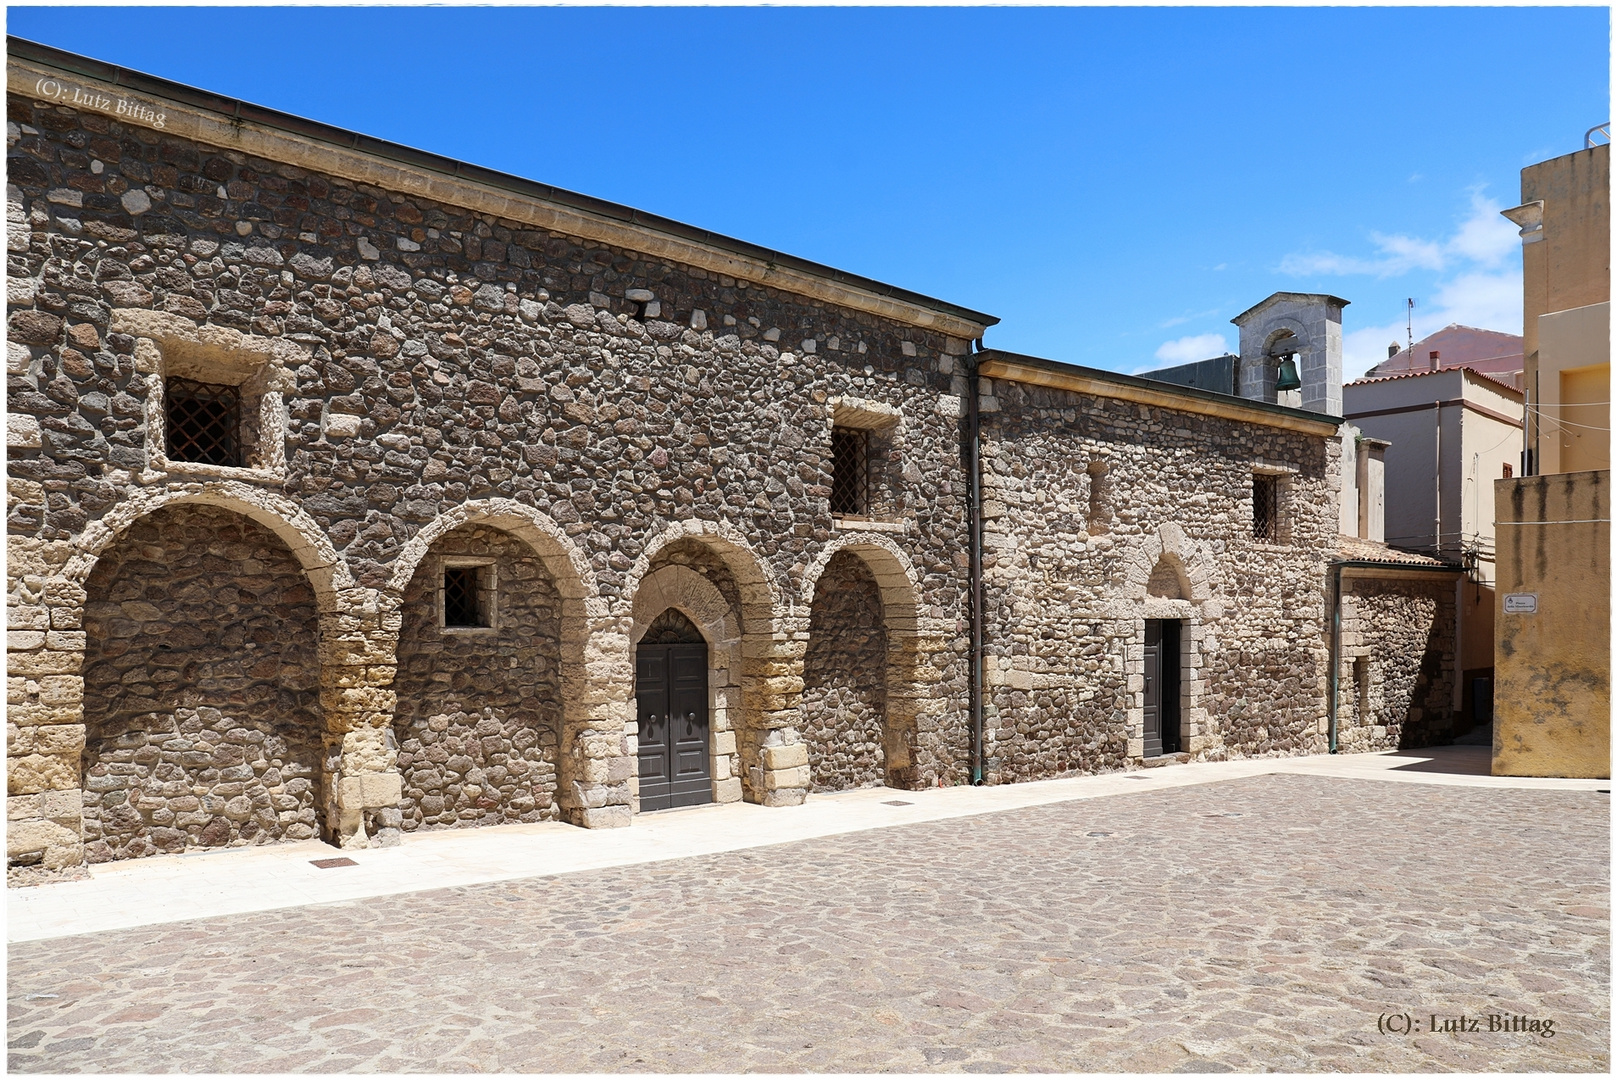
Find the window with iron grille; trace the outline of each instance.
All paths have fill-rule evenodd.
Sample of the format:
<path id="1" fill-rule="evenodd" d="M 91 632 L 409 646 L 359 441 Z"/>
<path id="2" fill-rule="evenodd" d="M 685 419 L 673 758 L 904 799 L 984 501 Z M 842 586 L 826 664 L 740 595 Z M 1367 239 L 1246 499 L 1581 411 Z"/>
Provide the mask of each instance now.
<path id="1" fill-rule="evenodd" d="M 1279 543 L 1279 478 L 1271 475 L 1254 475 L 1252 484 L 1253 534 L 1257 540 L 1272 543 Z"/>
<path id="2" fill-rule="evenodd" d="M 869 431 L 833 426 L 832 435 L 832 487 L 830 501 L 830 512 L 839 515 L 867 515 L 869 511 Z"/>
<path id="3" fill-rule="evenodd" d="M 488 626 L 481 588 L 483 567 L 467 566 L 463 567 L 445 567 L 443 574 L 443 610 L 445 627 L 474 628 Z"/>
<path id="4" fill-rule="evenodd" d="M 165 380 L 164 392 L 166 431 L 166 454 L 170 460 L 234 467 L 242 467 L 241 410 L 241 389 L 236 386 L 206 383 L 179 377 L 171 377 Z"/>

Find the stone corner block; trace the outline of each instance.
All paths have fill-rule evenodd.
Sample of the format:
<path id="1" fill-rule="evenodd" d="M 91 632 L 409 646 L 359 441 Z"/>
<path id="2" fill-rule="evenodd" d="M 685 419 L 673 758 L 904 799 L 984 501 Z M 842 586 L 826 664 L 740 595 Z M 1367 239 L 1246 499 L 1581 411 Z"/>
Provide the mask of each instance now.
<path id="1" fill-rule="evenodd" d="M 763 765 L 766 770 L 787 770 L 807 766 L 809 762 L 808 749 L 805 743 L 795 743 L 790 745 L 776 746 L 766 746 L 762 748 Z"/>
<path id="2" fill-rule="evenodd" d="M 575 825 L 591 829 L 629 827 L 633 821 L 629 806 L 623 805 L 610 805 L 599 807 L 584 807 L 576 809 L 569 815 Z"/>

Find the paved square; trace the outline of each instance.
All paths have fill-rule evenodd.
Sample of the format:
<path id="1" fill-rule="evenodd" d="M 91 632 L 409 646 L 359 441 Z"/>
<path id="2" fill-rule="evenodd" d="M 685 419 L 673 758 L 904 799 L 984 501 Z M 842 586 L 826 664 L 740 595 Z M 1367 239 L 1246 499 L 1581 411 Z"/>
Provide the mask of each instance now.
<path id="1" fill-rule="evenodd" d="M 1272 775 L 931 822 L 658 863 L 14 944 L 8 949 L 9 1063 L 13 1071 L 676 1071 L 1607 1070 L 1609 1065 L 1608 795 L 1583 791 L 1515 790 Z M 1553 1021 L 1554 1036 L 1489 1029 L 1489 1016 Z M 1477 1018 L 1477 1032 L 1429 1034 L 1430 1022 Z M 1417 1033 L 1377 1031 L 1384 1014 L 1407 1016 Z"/>

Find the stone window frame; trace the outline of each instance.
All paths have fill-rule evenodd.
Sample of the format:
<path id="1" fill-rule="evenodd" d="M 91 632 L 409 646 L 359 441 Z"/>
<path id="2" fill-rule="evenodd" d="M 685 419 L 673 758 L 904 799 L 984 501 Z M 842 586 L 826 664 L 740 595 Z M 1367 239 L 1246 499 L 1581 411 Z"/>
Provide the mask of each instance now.
<path id="1" fill-rule="evenodd" d="M 1293 464 L 1258 459 L 1251 464 L 1251 477 L 1269 477 L 1275 479 L 1275 535 L 1273 539 L 1266 541 L 1250 535 L 1250 542 L 1256 547 L 1263 549 L 1289 549 L 1294 543 L 1293 520 L 1294 516 L 1295 486 L 1301 470 Z M 1243 501 L 1249 521 L 1252 515 L 1251 488 L 1249 484 L 1247 498 Z"/>
<path id="2" fill-rule="evenodd" d="M 437 558 L 434 573 L 434 597 L 437 625 L 440 633 L 455 636 L 490 636 L 499 633 L 499 560 L 496 556 L 444 555 Z M 484 626 L 448 626 L 444 583 L 446 569 L 475 568 L 484 571 L 478 574 L 479 609 L 487 620 Z"/>
<path id="3" fill-rule="evenodd" d="M 867 531 L 889 533 L 904 533 L 908 531 L 908 521 L 900 515 L 891 497 L 896 493 L 899 479 L 894 470 L 875 467 L 874 462 L 895 452 L 901 456 L 905 448 L 903 414 L 898 407 L 874 400 L 844 395 L 830 398 L 825 431 L 825 445 L 830 446 L 833 430 L 840 429 L 867 432 L 867 511 L 866 515 L 831 514 L 834 531 Z"/>
<path id="4" fill-rule="evenodd" d="M 134 336 L 135 372 L 145 382 L 145 464 L 138 479 L 146 484 L 171 480 L 234 480 L 280 485 L 288 480 L 285 444 L 289 423 L 283 395 L 296 387 L 291 371 L 308 358 L 303 349 L 291 341 L 247 335 L 224 327 L 200 326 L 183 317 L 140 309 L 114 310 L 110 330 Z M 238 387 L 242 393 L 240 425 L 244 466 L 228 466 L 170 459 L 167 454 L 167 416 L 166 383 L 173 376 L 205 383 Z"/>

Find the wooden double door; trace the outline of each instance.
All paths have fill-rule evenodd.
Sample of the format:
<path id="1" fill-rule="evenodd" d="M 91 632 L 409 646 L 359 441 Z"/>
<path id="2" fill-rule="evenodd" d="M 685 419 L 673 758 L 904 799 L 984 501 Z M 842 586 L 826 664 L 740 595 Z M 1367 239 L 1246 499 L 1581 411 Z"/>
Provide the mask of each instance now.
<path id="1" fill-rule="evenodd" d="M 1144 757 L 1150 758 L 1180 752 L 1180 706 L 1181 622 L 1177 620 L 1146 620 L 1144 678 Z"/>
<path id="2" fill-rule="evenodd" d="M 713 801 L 710 768 L 710 724 L 708 710 L 708 646 L 704 643 L 655 644 L 642 642 L 637 648 L 636 685 L 640 810 L 645 811 L 697 805 Z"/>

